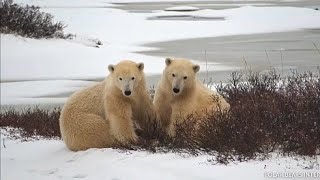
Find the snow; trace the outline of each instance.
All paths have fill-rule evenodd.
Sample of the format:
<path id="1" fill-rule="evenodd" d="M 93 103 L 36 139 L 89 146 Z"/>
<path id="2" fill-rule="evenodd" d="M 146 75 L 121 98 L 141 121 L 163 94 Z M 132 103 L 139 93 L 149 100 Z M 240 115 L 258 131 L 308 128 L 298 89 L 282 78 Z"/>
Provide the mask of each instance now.
<path id="1" fill-rule="evenodd" d="M 107 67 L 108 65 L 117 63 L 120 59 L 132 59 L 138 61 L 141 59 L 149 59 L 144 61 L 146 67 L 145 72 L 151 74 L 156 73 L 160 73 L 159 67 L 164 67 L 164 61 L 152 61 L 156 58 L 149 57 L 139 58 L 144 55 L 140 55 L 131 53 L 125 51 L 125 47 L 121 48 L 116 46 L 110 47 L 107 45 L 102 46 L 102 48 L 97 48 L 84 45 L 77 42 L 56 39 L 46 40 L 36 40 L 32 39 L 15 37 L 11 35 L 1 35 L 2 48 L 1 59 L 1 81 L 47 79 L 72 79 L 91 78 L 104 77 L 108 74 Z M 20 53 L 13 53 L 12 50 L 13 49 Z"/>
<path id="2" fill-rule="evenodd" d="M 191 6 L 173 6 L 175 7 L 166 8 L 165 11 L 195 11 L 199 10 L 199 8 Z"/>
<path id="3" fill-rule="evenodd" d="M 81 88 L 94 84 L 95 83 L 90 81 L 70 80 L 59 80 L 42 81 L 38 81 L 8 82 L 1 82 L 1 105 L 27 104 L 32 104 L 36 105 L 37 104 L 51 103 L 55 104 L 60 103 L 62 104 L 67 99 L 67 95 Z"/>
<path id="4" fill-rule="evenodd" d="M 196 0 L 105 0 L 111 3 L 135 3 L 152 2 L 189 2 L 196 2 Z M 229 2 L 227 1 L 232 2 L 248 2 L 252 1 L 256 2 L 258 1 L 256 0 L 224 0 L 222 1 Z M 280 2 L 293 2 L 300 1 L 302 0 L 277 0 Z M 205 2 L 220 2 L 223 0 L 205 0 Z M 271 0 L 260 0 L 257 2 L 261 1 L 263 1 L 267 2 Z"/>
<path id="5" fill-rule="evenodd" d="M 233 163 L 226 165 L 212 164 L 207 161 L 210 157 L 206 155 L 202 155 L 197 157 L 189 156 L 184 157 L 180 155 L 172 153 L 158 153 L 154 154 L 143 151 L 124 151 L 110 148 L 100 149 L 91 149 L 79 152 L 72 152 L 67 149 L 61 140 L 42 140 L 26 142 L 20 142 L 16 140 L 8 140 L 2 133 L 1 146 L 1 179 L 20 180 L 22 176 L 25 179 L 39 180 L 56 179 L 84 179 L 97 180 L 101 179 L 120 180 L 131 179 L 148 180 L 152 179 L 156 180 L 193 179 L 213 179 L 220 180 L 249 179 L 259 180 L 266 178 L 267 173 L 278 172 L 312 172 L 314 173 L 319 172 L 319 165 L 311 160 L 294 159 L 275 155 L 270 159 L 263 161 L 252 161 L 239 163 Z M 312 169 L 308 169 L 310 163 L 317 165 Z"/>
<path id="6" fill-rule="evenodd" d="M 46 11 L 53 13 L 57 19 L 63 19 L 69 25 L 65 31 L 77 34 L 84 34 L 93 36 L 106 41 L 112 44 L 129 45 L 133 45 L 140 46 L 141 44 L 153 42 L 175 40 L 190 38 L 244 34 L 271 32 L 289 31 L 298 30 L 302 28 L 315 28 L 320 26 L 320 22 L 316 20 L 320 19 L 320 12 L 310 9 L 305 8 L 283 7 L 257 7 L 248 6 L 240 8 L 223 10 L 204 10 L 192 12 L 170 12 L 162 11 L 155 13 L 129 13 L 123 10 L 107 9 L 73 9 L 67 11 L 63 9 L 46 9 Z M 212 17 L 217 16 L 226 18 L 226 21 L 199 21 L 195 22 L 177 21 L 151 21 L 146 19 L 150 17 L 168 14 L 189 15 L 195 15 Z M 83 21 L 87 21 L 87 26 L 83 27 Z M 89 20 L 94 18 L 94 22 Z M 127 30 L 130 26 L 130 31 Z M 116 19 L 116 23 L 113 21 Z"/>
<path id="7" fill-rule="evenodd" d="M 92 39 L 96 38 L 102 41 L 104 45 L 98 48 L 88 45 L 86 41 L 71 40 L 59 40 L 55 39 L 47 40 L 37 40 L 11 36 L 13 35 L 1 35 L 2 50 L 1 57 L 1 81 L 28 79 L 64 79 L 105 77 L 107 64 L 115 63 L 122 59 L 131 59 L 146 63 L 146 70 L 147 75 L 160 74 L 164 65 L 163 61 L 164 57 L 153 57 L 135 53 L 135 51 L 151 49 L 141 45 L 152 42 L 175 40 L 190 38 L 244 34 L 269 32 L 292 31 L 304 28 L 316 28 L 320 27 L 320 12 L 304 8 L 282 7 L 253 7 L 249 6 L 234 9 L 222 10 L 204 10 L 192 12 L 168 12 L 162 11 L 154 13 L 131 13 L 121 10 L 105 8 L 47 8 L 42 10 L 52 13 L 56 18 L 64 21 L 68 26 L 65 31 L 68 33 L 74 33 L 81 39 Z M 177 15 L 192 15 L 210 17 L 225 17 L 226 21 L 166 21 L 147 20 L 148 17 L 156 16 Z"/>
<path id="8" fill-rule="evenodd" d="M 32 4 L 41 6 L 43 11 L 53 14 L 56 20 L 62 20 L 67 26 L 64 32 L 76 34 L 76 38 L 72 40 L 50 39 L 42 39 L 38 40 L 1 34 L 1 85 L 9 89 L 5 92 L 28 91 L 30 85 L 40 95 L 48 93 L 44 86 L 32 81 L 51 81 L 49 86 L 55 86 L 60 88 L 51 88 L 50 95 L 56 90 L 56 94 L 65 93 L 75 89 L 64 89 L 67 83 L 59 83 L 53 80 L 68 80 L 71 84 L 73 80 L 89 80 L 103 79 L 108 73 L 107 68 L 108 64 L 114 64 L 123 59 L 129 59 L 145 63 L 145 72 L 148 77 L 161 74 L 164 67 L 164 57 L 156 57 L 135 53 L 139 51 L 153 49 L 143 44 L 154 42 L 178 40 L 182 39 L 258 33 L 289 31 L 320 27 L 320 11 L 305 8 L 283 7 L 257 7 L 247 6 L 239 8 L 220 10 L 210 10 L 206 9 L 190 12 L 177 12 L 158 10 L 151 13 L 132 13 L 114 8 L 110 1 L 96 0 L 17 0 L 16 3 Z M 6 104 L 31 102 L 35 94 L 31 92 L 22 96 L 18 93 L 14 94 L 0 93 L 6 99 L 0 102 Z M 160 21 L 147 19 L 158 17 L 171 16 L 181 16 L 210 17 L 221 17 L 225 19 L 217 21 L 211 20 L 201 21 L 165 20 Z M 238 68 L 209 62 L 217 71 Z M 18 81 L 22 85 L 8 86 L 3 82 Z M 195 58 L 194 62 L 199 63 L 203 72 L 206 68 L 204 63 Z M 97 49 L 95 44 L 96 38 L 104 44 Z M 42 96 L 33 103 L 46 101 L 47 97 L 41 100 Z M 64 100 L 60 98 L 59 103 Z M 54 101 L 58 99 L 50 98 Z M 62 87 L 64 91 L 60 92 Z"/>

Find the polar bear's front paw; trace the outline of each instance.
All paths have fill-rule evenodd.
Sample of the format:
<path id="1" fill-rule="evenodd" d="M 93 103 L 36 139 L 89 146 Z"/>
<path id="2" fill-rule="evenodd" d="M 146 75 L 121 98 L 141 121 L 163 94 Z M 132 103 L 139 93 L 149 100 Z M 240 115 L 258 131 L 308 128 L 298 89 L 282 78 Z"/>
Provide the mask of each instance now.
<path id="1" fill-rule="evenodd" d="M 126 145 L 133 144 L 137 143 L 138 139 L 138 137 L 134 132 L 130 133 L 118 133 L 120 132 L 116 133 L 115 132 L 114 136 L 116 140 L 122 144 Z"/>
<path id="2" fill-rule="evenodd" d="M 172 138 L 174 138 L 176 136 L 176 132 L 175 127 L 173 124 L 170 124 L 166 131 L 167 131 L 167 134 Z"/>

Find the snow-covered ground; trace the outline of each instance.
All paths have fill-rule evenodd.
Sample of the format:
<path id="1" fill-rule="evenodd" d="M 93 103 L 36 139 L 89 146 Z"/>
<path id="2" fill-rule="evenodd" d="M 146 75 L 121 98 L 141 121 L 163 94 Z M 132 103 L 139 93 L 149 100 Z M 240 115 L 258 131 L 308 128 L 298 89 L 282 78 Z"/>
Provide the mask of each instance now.
<path id="1" fill-rule="evenodd" d="M 31 142 L 21 142 L 13 140 L 1 139 L 1 179 L 6 180 L 19 180 L 23 179 L 30 180 L 49 180 L 61 179 L 65 180 L 78 179 L 99 180 L 103 179 L 108 180 L 164 180 L 175 180 L 179 179 L 188 180 L 229 180 L 242 179 L 251 180 L 274 179 L 288 179 L 289 175 L 296 174 L 297 179 L 318 179 L 320 175 L 319 163 L 312 159 L 293 158 L 283 157 L 278 157 L 274 154 L 270 159 L 263 161 L 255 161 L 232 163 L 225 165 L 208 163 L 210 156 L 204 155 L 196 157 L 184 155 L 184 156 L 172 153 L 155 153 L 157 154 L 141 151 L 123 151 L 109 148 L 103 149 L 90 149 L 86 151 L 78 152 L 72 152 L 67 149 L 61 140 L 42 140 Z M 311 178 L 305 178 L 311 174 Z"/>

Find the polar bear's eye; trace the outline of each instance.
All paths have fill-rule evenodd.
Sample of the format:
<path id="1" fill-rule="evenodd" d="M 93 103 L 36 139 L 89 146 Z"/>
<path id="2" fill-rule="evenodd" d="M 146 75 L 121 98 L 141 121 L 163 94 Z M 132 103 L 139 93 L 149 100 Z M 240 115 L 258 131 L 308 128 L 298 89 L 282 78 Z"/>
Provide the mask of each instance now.
<path id="1" fill-rule="evenodd" d="M 175 77 L 175 74 L 172 74 L 173 77 Z"/>
<path id="2" fill-rule="evenodd" d="M 119 78 L 120 81 L 122 81 L 122 78 Z"/>
<path id="3" fill-rule="evenodd" d="M 134 77 L 130 78 L 133 80 L 136 78 Z"/>
<path id="4" fill-rule="evenodd" d="M 184 79 L 187 79 L 187 76 L 184 76 Z"/>

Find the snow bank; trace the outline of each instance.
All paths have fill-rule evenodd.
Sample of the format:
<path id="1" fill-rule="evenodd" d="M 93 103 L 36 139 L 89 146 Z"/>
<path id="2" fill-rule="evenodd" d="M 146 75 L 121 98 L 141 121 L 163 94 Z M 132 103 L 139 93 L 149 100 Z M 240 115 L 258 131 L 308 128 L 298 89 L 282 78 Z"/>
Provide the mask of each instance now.
<path id="1" fill-rule="evenodd" d="M 92 47 L 70 41 L 53 39 L 49 40 L 36 40 L 32 39 L 15 37 L 11 35 L 1 35 L 2 50 L 1 57 L 1 80 L 4 81 L 48 79 L 90 79 L 103 78 L 108 74 L 107 67 L 110 64 L 114 64 L 123 59 L 130 59 L 144 62 L 146 67 L 145 72 L 148 74 L 160 73 L 165 65 L 163 61 L 165 60 L 127 52 L 125 47 L 117 47 L 115 44 L 112 48 L 107 45 L 97 48 Z"/>
<path id="2" fill-rule="evenodd" d="M 259 180 L 266 179 L 267 173 L 278 172 L 319 172 L 319 164 L 312 169 L 308 169 L 310 162 L 307 160 L 278 157 L 275 156 L 269 160 L 261 161 L 254 161 L 225 165 L 211 165 L 207 160 L 209 157 L 205 155 L 194 157 L 183 157 L 173 153 L 161 154 L 153 154 L 142 151 L 128 151 L 126 152 L 114 149 L 90 149 L 86 151 L 78 152 L 72 152 L 67 149 L 61 140 L 42 140 L 31 142 L 21 142 L 5 139 L 2 133 L 1 146 L 1 179 L 19 180 L 24 179 L 40 180 L 53 179 L 83 179 L 98 180 L 102 179 L 123 180 L 127 179 L 136 180 L 148 180 L 152 179 L 156 180 L 197 179 L 212 179 L 221 180 L 250 179 Z"/>

